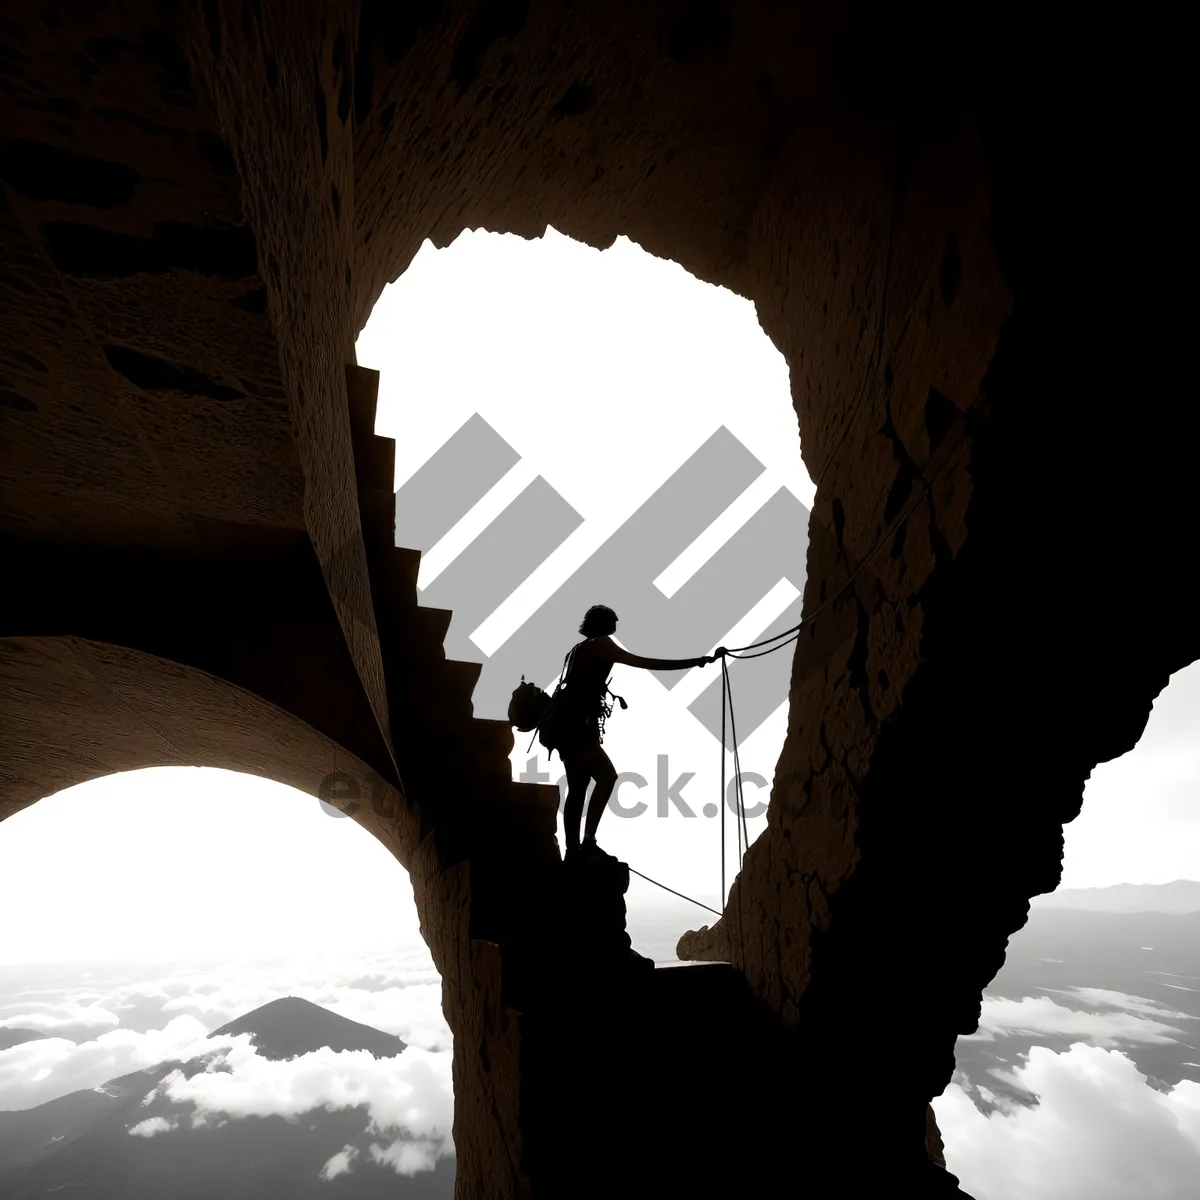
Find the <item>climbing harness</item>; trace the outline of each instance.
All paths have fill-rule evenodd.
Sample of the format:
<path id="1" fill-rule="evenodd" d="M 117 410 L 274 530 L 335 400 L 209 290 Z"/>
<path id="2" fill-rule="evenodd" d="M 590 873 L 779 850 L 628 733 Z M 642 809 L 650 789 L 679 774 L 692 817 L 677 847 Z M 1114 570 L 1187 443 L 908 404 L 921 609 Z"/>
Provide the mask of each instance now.
<path id="1" fill-rule="evenodd" d="M 521 676 L 521 682 L 513 692 L 508 711 L 509 722 L 522 732 L 533 732 L 527 751 L 532 749 L 533 743 L 548 727 L 552 733 L 542 737 L 542 744 L 553 754 L 555 748 L 550 743 L 556 740 L 553 733 L 554 719 L 561 713 L 561 703 L 556 707 L 555 702 L 564 688 L 575 647 L 564 658 L 563 667 L 553 693 L 549 694 Z M 623 710 L 627 710 L 628 704 L 623 697 L 612 692 L 606 679 L 597 716 L 599 739 L 603 742 L 606 721 L 613 711 L 613 701 Z"/>
<path id="2" fill-rule="evenodd" d="M 602 743 L 605 730 L 605 721 L 611 716 L 613 709 L 613 701 L 618 702 L 622 710 L 626 710 L 628 706 L 624 698 L 611 692 L 606 681 L 604 698 L 602 697 L 598 723 L 600 738 Z"/>

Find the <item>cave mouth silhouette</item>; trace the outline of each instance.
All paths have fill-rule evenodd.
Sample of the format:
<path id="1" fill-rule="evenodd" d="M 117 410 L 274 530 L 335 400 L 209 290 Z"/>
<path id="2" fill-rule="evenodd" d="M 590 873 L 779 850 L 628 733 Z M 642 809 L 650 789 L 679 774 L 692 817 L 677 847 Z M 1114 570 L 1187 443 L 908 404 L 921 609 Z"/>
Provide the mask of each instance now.
<path id="1" fill-rule="evenodd" d="M 1032 896 L 1055 888 L 1063 828 L 1078 813 L 1087 772 L 1132 746 L 1170 673 L 1200 656 L 1183 546 L 1196 525 L 1186 406 L 1176 401 L 1190 343 L 1174 293 L 1176 265 L 1147 232 L 1185 228 L 1182 38 L 1143 18 L 1110 29 L 1039 15 L 1036 38 L 1020 10 L 948 15 L 937 3 L 898 16 L 872 1 L 818 11 L 661 2 L 628 13 L 486 1 L 407 8 L 366 0 L 290 13 L 231 2 L 16 11 L 0 31 L 17 94 L 0 153 L 6 339 L 0 361 L 5 569 L 0 813 L 6 816 L 56 789 L 133 766 L 205 764 L 258 773 L 317 795 L 331 772 L 359 780 L 355 816 L 408 868 L 454 1034 L 458 1195 L 725 1194 L 811 1186 L 851 1194 L 956 1195 L 957 1183 L 931 1156 L 926 1117 Z M 806 609 L 823 607 L 792 659 L 788 727 L 765 832 L 750 849 L 720 921 L 689 953 L 725 959 L 623 983 L 603 1003 L 655 1016 L 640 1042 L 591 1042 L 574 1061 L 556 1017 L 602 992 L 570 978 L 537 922 L 561 880 L 553 789 L 511 780 L 512 728 L 471 712 L 479 666 L 444 655 L 450 614 L 415 602 L 420 559 L 394 543 L 395 444 L 374 434 L 378 376 L 355 362 L 354 343 L 386 284 L 402 275 L 426 239 L 443 246 L 470 227 L 537 237 L 548 226 L 598 248 L 621 236 L 753 302 L 762 327 L 786 359 L 805 462 L 817 490 L 807 541 Z M 707 1083 L 718 1094 L 759 1099 L 761 1154 L 694 1138 L 682 1114 Z M 889 1013 L 907 1039 L 885 1103 L 861 1090 L 879 1067 L 869 1038 L 881 978 L 908 981 Z M 621 1139 L 596 1156 L 586 1134 L 625 1100 Z M 713 1029 L 738 1029 L 740 1058 L 713 1050 Z M 1116 572 L 1123 586 L 1119 623 L 1101 605 Z"/>
<path id="2" fill-rule="evenodd" d="M 554 600 L 559 587 L 581 595 L 580 571 L 622 600 L 633 646 L 676 655 L 757 638 L 798 618 L 805 571 L 805 543 L 782 555 L 775 534 L 806 520 L 813 487 L 800 458 L 786 362 L 763 332 L 750 301 L 700 280 L 622 238 L 599 251 L 548 229 L 536 240 L 470 230 L 440 250 L 426 240 L 405 273 L 385 288 L 356 344 L 357 360 L 380 373 L 375 434 L 395 438 L 397 449 L 396 544 L 420 551 L 419 602 L 452 611 L 446 653 L 483 666 L 473 697 L 476 716 L 505 717 L 515 655 L 487 664 L 508 638 L 542 640 L 548 665 L 564 636 L 573 645 L 579 616 Z M 736 872 L 741 835 L 726 799 L 727 847 L 716 827 L 713 800 L 720 788 L 719 670 L 687 677 L 659 676 L 670 692 L 643 685 L 631 711 L 607 728 L 627 795 L 605 816 L 606 845 L 641 869 L 709 905 L 720 905 L 721 850 L 730 876 Z M 768 787 L 786 732 L 787 666 L 783 657 L 740 678 L 742 760 L 747 793 Z M 703 911 L 634 878 L 646 915 L 638 924 L 646 952 L 673 961 L 675 942 Z M 515 778 L 541 777 L 565 790 L 565 775 L 540 745 L 518 737 L 511 758 Z M 655 550 L 654 561 L 605 572 L 596 562 L 639 519 L 648 527 L 637 553 Z M 729 476 L 711 526 L 686 503 L 652 506 L 663 488 L 718 490 Z M 686 485 L 680 478 L 722 428 L 733 434 L 704 465 L 713 478 Z M 765 802 L 750 798 L 746 831 L 755 838 L 765 826 Z M 655 782 L 661 755 L 671 767 L 666 787 Z M 521 601 L 523 584 L 540 571 L 543 582 Z M 677 808 L 672 787 L 686 776 L 686 794 Z M 435 469 L 451 482 L 438 488 L 427 478 Z M 673 638 L 686 617 L 693 631 Z M 523 672 L 538 660 L 519 659 Z"/>

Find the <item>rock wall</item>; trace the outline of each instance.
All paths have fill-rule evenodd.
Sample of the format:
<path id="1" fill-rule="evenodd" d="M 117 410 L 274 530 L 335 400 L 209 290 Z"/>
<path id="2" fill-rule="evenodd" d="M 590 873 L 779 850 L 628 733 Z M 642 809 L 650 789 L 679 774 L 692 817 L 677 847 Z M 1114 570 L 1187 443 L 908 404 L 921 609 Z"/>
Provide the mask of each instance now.
<path id="1" fill-rule="evenodd" d="M 1132 747 L 1159 689 L 1199 651 L 1186 581 L 1197 505 L 1188 470 L 1184 307 L 1166 300 L 1183 229 L 1177 40 L 1147 16 L 1111 31 L 1009 7 L 834 5 L 817 10 L 693 0 L 630 6 L 526 0 L 125 3 L 82 8 L 51 2 L 6 13 L 1 29 L 0 532 L 20 582 L 0 604 L 7 742 L 0 763 L 0 815 L 104 771 L 186 760 L 258 771 L 318 791 L 328 762 L 362 774 L 355 813 L 408 867 L 454 1032 L 459 1195 L 559 1195 L 568 1151 L 547 1134 L 548 1088 L 567 1106 L 599 1087 L 590 1067 L 551 1082 L 546 999 L 555 947 L 537 918 L 559 877 L 551 798 L 510 781 L 511 732 L 471 718 L 472 667 L 444 659 L 445 614 L 415 606 L 416 556 L 392 545 L 390 455 L 373 435 L 373 384 L 352 366 L 354 336 L 426 238 L 445 246 L 466 227 L 539 235 L 548 225 L 600 247 L 620 234 L 754 300 L 764 329 L 788 359 L 802 450 L 818 490 L 808 542 L 807 624 L 795 648 L 788 731 L 763 835 L 751 849 L 720 924 L 680 949 L 731 959 L 741 993 L 684 973 L 661 985 L 712 1023 L 681 1022 L 663 1043 L 617 1043 L 601 1095 L 678 1106 L 699 1083 L 683 1049 L 726 1018 L 759 1022 L 748 1056 L 774 1069 L 719 1077 L 785 1121 L 763 1137 L 762 1187 L 950 1193 L 954 1176 L 931 1166 L 927 1103 L 949 1080 L 955 1036 L 975 1028 L 980 999 L 1033 895 L 1056 886 L 1063 836 L 1091 767 Z M 875 1070 L 868 1031 L 883 1018 L 908 1031 L 905 1061 L 885 1106 L 862 1091 Z M 697 1195 L 741 1159 L 733 1142 L 692 1167 Z M 636 1136 L 608 1164 L 638 1194 L 632 1156 L 666 1152 Z"/>

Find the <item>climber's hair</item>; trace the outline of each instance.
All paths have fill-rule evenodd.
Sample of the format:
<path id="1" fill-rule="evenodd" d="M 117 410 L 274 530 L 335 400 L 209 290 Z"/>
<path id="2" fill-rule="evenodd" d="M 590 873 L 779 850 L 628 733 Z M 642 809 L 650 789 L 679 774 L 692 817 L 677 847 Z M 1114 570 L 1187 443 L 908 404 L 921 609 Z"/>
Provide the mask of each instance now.
<path id="1" fill-rule="evenodd" d="M 586 637 L 594 637 L 610 635 L 615 631 L 618 619 L 616 614 L 611 608 L 601 605 L 595 605 L 588 610 L 579 628 L 579 633 Z"/>

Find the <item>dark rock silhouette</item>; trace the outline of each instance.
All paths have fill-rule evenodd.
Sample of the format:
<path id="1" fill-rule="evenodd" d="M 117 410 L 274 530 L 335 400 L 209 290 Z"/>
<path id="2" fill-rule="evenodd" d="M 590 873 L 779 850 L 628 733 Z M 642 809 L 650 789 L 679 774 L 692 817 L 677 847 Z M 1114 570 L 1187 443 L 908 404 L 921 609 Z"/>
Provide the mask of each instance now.
<path id="1" fill-rule="evenodd" d="M 1185 37 L 1153 14 L 1107 25 L 1020 6 L 780 6 L 338 2 L 294 10 L 251 3 L 10 6 L 0 30 L 4 115 L 0 145 L 0 516 L 6 584 L 0 597 L 0 816 L 99 774 L 168 763 L 246 770 L 322 795 L 335 773 L 337 801 L 408 869 L 454 1035 L 459 1196 L 557 1198 L 608 1171 L 633 1196 L 668 1177 L 676 1194 L 725 1196 L 750 1159 L 768 1194 L 954 1194 L 954 1177 L 930 1159 L 926 1117 L 1031 898 L 1060 879 L 1063 823 L 1076 817 L 1089 770 L 1133 747 L 1168 676 L 1200 654 L 1188 549 L 1195 530 L 1189 307 L 1175 296 L 1189 272 Z M 620 235 L 754 301 L 763 328 L 787 359 L 805 462 L 818 487 L 808 539 L 807 625 L 793 651 L 788 738 L 776 770 L 766 831 L 749 851 L 719 927 L 730 962 L 629 976 L 590 977 L 554 974 L 564 944 L 542 935 L 563 871 L 555 838 L 556 791 L 511 781 L 512 728 L 472 717 L 477 666 L 445 659 L 448 613 L 416 604 L 417 554 L 394 547 L 393 446 L 374 435 L 376 375 L 353 364 L 354 342 L 378 296 L 428 238 L 443 246 L 468 227 L 538 236 L 549 225 L 598 247 Z M 681 1117 L 707 1078 L 766 1114 L 753 1157 L 735 1137 L 684 1157 Z M 880 984 L 900 980 L 887 1012 L 909 1035 L 885 1106 L 869 1090 Z M 629 1101 L 642 1115 L 597 1151 L 596 1125 Z M 716 1028 L 751 1031 L 736 1062 L 712 1062 Z M 591 1038 L 560 1024 L 592 1005 Z M 388 921 L 337 896 L 349 920 Z"/>
<path id="2" fill-rule="evenodd" d="M 709 961 L 730 962 L 731 956 L 728 939 L 728 931 L 724 925 L 719 924 L 710 927 L 706 925 L 697 930 L 689 931 L 680 938 L 677 948 L 678 957 L 683 961 Z"/>

